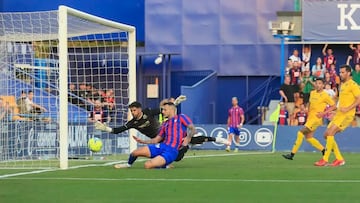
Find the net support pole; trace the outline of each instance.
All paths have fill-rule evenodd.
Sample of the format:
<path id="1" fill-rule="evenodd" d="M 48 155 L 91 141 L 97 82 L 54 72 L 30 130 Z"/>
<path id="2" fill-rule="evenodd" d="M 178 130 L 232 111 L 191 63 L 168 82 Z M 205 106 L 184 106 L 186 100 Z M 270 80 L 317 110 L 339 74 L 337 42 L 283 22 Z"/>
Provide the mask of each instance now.
<path id="1" fill-rule="evenodd" d="M 128 59 L 129 73 L 128 71 L 129 77 L 129 101 L 130 103 L 134 101 L 136 101 L 136 32 L 134 28 L 132 31 L 129 31 L 128 46 Z M 136 130 L 134 129 L 130 129 L 129 132 L 129 150 L 130 152 L 134 151 L 137 147 L 137 144 L 136 141 L 131 137 L 136 135 Z M 129 110 L 129 117 L 131 116 Z"/>
<path id="2" fill-rule="evenodd" d="M 58 17 L 59 25 L 58 35 L 59 41 L 59 136 L 60 158 L 60 169 L 68 169 L 68 118 L 67 120 L 68 114 L 68 93 L 67 95 L 68 79 L 67 77 L 68 73 L 68 55 L 67 32 L 67 8 L 63 6 L 59 6 L 59 11 Z"/>

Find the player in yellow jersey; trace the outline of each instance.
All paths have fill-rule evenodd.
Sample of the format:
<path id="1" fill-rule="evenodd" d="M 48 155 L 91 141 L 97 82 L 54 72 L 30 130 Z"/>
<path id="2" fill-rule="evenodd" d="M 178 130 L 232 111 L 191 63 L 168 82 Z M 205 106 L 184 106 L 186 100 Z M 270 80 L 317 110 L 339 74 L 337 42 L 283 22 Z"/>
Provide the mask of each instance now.
<path id="1" fill-rule="evenodd" d="M 324 115 L 329 112 L 334 110 L 336 108 L 334 100 L 324 91 L 324 82 L 321 78 L 317 78 L 315 82 L 315 90 L 311 91 L 310 95 L 309 104 L 309 113 L 308 118 L 303 128 L 297 132 L 297 138 L 293 147 L 291 153 L 282 155 L 285 159 L 292 160 L 295 155 L 300 147 L 303 141 L 305 136 L 307 142 L 311 144 L 312 146 L 320 151 L 324 154 L 325 149 L 321 143 L 317 139 L 313 137 L 315 131 L 318 127 L 322 125 L 322 120 Z M 324 112 L 327 105 L 331 107 Z"/>
<path id="2" fill-rule="evenodd" d="M 324 134 L 326 141 L 326 150 L 324 155 L 322 159 L 314 163 L 315 166 L 328 166 L 329 157 L 332 150 L 335 155 L 336 159 L 332 162 L 331 166 L 340 166 L 345 164 L 345 161 L 341 154 L 338 146 L 334 138 L 335 134 L 344 130 L 350 125 L 354 118 L 355 114 L 356 106 L 360 105 L 360 87 L 352 80 L 351 76 L 352 68 L 348 65 L 342 65 L 340 68 L 340 74 L 341 84 L 339 94 L 339 98 L 336 112 L 332 120 L 329 124 Z"/>

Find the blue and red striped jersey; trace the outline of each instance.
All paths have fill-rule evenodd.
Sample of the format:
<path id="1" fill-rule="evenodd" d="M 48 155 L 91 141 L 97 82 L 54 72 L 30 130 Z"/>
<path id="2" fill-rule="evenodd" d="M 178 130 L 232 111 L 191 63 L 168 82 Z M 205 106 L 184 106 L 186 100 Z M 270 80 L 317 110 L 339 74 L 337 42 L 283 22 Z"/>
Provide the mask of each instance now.
<path id="1" fill-rule="evenodd" d="M 230 118 L 230 122 L 228 127 L 238 128 L 237 127 L 241 122 L 244 122 L 241 120 L 241 116 L 244 115 L 244 112 L 242 108 L 238 106 L 237 106 L 230 108 L 228 112 L 228 117 Z"/>
<path id="2" fill-rule="evenodd" d="M 185 138 L 187 133 L 187 127 L 192 124 L 192 123 L 191 119 L 187 116 L 183 114 L 179 114 L 169 119 L 163 123 L 160 130 L 159 135 L 164 138 L 163 143 L 171 147 L 176 149 L 180 148 L 181 145 L 183 141 L 183 138 Z"/>

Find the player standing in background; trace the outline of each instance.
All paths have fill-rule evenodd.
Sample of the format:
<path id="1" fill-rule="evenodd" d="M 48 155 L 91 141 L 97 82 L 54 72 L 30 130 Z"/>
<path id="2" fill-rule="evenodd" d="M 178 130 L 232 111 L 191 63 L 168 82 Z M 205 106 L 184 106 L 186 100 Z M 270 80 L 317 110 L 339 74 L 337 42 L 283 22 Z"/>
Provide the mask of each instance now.
<path id="1" fill-rule="evenodd" d="M 354 119 L 356 108 L 360 103 L 360 89 L 358 85 L 351 79 L 351 74 L 352 70 L 351 66 L 347 65 L 342 65 L 340 68 L 340 77 L 342 82 L 340 87 L 338 103 L 336 112 L 332 120 L 329 124 L 324 134 L 326 141 L 326 150 L 324 155 L 322 159 L 314 163 L 315 166 L 328 166 L 329 157 L 332 150 L 335 155 L 336 159 L 332 162 L 331 166 L 340 166 L 345 164 L 345 161 L 334 138 L 335 134 L 336 134 L 344 130 L 351 124 Z"/>
<path id="2" fill-rule="evenodd" d="M 231 143 L 232 143 L 233 137 L 235 134 L 235 148 L 234 152 L 237 152 L 240 142 L 239 134 L 240 136 L 240 130 L 242 127 L 245 120 L 244 113 L 243 109 L 242 108 L 238 106 L 238 101 L 237 97 L 233 97 L 232 100 L 232 106 L 228 111 L 227 128 L 228 126 L 228 145 L 225 150 L 229 152 L 231 150 L 230 147 Z"/>
<path id="3" fill-rule="evenodd" d="M 130 154 L 129 159 L 127 164 L 117 164 L 113 167 L 118 168 L 130 168 L 137 158 L 138 157 L 147 157 L 152 159 L 145 162 L 144 166 L 146 169 L 157 168 L 163 168 L 168 165 L 172 163 L 176 159 L 178 155 L 178 151 L 181 146 L 187 146 L 190 141 L 192 136 L 197 132 L 190 118 L 183 114 L 177 115 L 176 112 L 176 107 L 173 103 L 169 102 L 162 105 L 162 113 L 168 120 L 164 121 L 158 134 L 156 137 L 150 140 L 141 140 L 135 136 L 133 137 L 138 143 L 145 144 L 149 144 L 149 145 L 135 150 Z M 190 131 L 187 134 L 187 129 Z"/>
<path id="4" fill-rule="evenodd" d="M 297 132 L 297 138 L 290 154 L 281 155 L 286 159 L 293 160 L 293 158 L 297 152 L 301 145 L 305 136 L 307 142 L 311 144 L 315 148 L 322 152 L 324 155 L 325 149 L 321 143 L 317 139 L 313 137 L 315 131 L 318 127 L 322 125 L 323 121 L 323 116 L 332 111 L 336 108 L 334 100 L 323 90 L 324 86 L 324 82 L 321 78 L 317 78 L 315 82 L 315 89 L 310 93 L 309 106 L 309 110 L 308 119 L 302 129 Z M 331 106 L 324 112 L 327 105 Z"/>

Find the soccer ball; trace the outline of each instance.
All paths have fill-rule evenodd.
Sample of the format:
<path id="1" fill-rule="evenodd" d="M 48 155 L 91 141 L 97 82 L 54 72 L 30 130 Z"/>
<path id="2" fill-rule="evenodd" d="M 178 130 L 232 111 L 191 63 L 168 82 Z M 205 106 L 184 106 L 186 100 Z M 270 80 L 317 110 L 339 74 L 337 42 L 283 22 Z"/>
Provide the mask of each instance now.
<path id="1" fill-rule="evenodd" d="M 100 138 L 95 137 L 90 139 L 89 138 L 88 144 L 88 148 L 93 152 L 97 152 L 101 151 L 103 143 L 102 142 Z"/>

